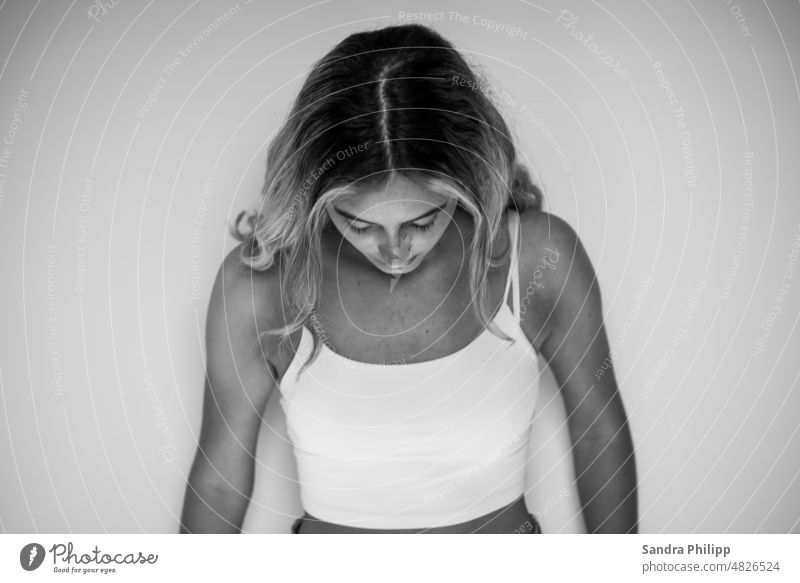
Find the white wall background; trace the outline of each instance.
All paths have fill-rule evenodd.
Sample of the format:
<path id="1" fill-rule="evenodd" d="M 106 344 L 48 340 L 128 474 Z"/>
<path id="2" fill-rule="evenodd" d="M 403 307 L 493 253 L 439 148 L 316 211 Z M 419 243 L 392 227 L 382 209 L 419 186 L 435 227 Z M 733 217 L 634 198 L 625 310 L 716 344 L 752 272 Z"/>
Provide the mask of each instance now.
<path id="1" fill-rule="evenodd" d="M 120 2 L 101 11 L 89 0 L 56 3 L 5 2 L 0 9 L 0 235 L 2 250 L 0 361 L 0 529 L 5 532 L 175 532 L 199 428 L 203 370 L 203 330 L 208 295 L 219 261 L 235 242 L 225 234 L 226 221 L 257 198 L 267 145 L 311 63 L 349 33 L 401 21 L 403 12 L 441 12 L 431 22 L 482 68 L 547 196 L 547 209 L 574 225 L 598 270 L 620 387 L 633 429 L 640 479 L 641 532 L 800 532 L 798 337 L 800 214 L 798 162 L 800 158 L 800 94 L 795 66 L 800 60 L 800 8 L 796 2 L 689 1 L 457 2 L 257 2 Z M 582 532 L 563 411 L 548 372 L 533 438 L 528 505 L 549 532 Z M 256 491 L 245 524 L 246 531 L 285 532 L 300 509 L 294 462 L 276 394 L 270 401 L 260 441 Z M 592 50 L 605 51 L 626 75 L 604 64 Z M 484 18 L 505 26 L 495 32 Z M 156 101 L 143 109 L 157 87 Z"/>

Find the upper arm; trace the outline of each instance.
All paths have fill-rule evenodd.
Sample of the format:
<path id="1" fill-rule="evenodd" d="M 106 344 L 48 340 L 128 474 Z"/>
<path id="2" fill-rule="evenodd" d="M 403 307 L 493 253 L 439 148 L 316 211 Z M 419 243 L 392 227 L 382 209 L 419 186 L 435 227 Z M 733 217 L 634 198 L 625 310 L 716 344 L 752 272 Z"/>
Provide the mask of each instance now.
<path id="1" fill-rule="evenodd" d="M 209 303 L 206 327 L 206 373 L 200 441 L 201 456 L 213 470 L 208 479 L 215 479 L 216 474 L 226 479 L 234 479 L 233 474 L 241 470 L 241 464 L 253 461 L 262 415 L 269 397 L 276 384 L 274 370 L 265 353 L 263 341 L 259 341 L 259 332 L 263 332 L 270 319 L 269 290 L 269 274 L 254 272 L 238 261 L 238 246 L 226 258 L 219 269 Z"/>
<path id="2" fill-rule="evenodd" d="M 563 220 L 547 213 L 539 213 L 530 226 L 525 267 L 531 282 L 535 279 L 540 283 L 534 289 L 534 301 L 539 320 L 537 333 L 541 339 L 539 350 L 547 361 L 560 387 L 568 414 L 574 414 L 580 406 L 588 415 L 597 415 L 614 395 L 616 387 L 609 354 L 609 345 L 605 329 L 600 287 L 588 255 L 575 231 Z"/>

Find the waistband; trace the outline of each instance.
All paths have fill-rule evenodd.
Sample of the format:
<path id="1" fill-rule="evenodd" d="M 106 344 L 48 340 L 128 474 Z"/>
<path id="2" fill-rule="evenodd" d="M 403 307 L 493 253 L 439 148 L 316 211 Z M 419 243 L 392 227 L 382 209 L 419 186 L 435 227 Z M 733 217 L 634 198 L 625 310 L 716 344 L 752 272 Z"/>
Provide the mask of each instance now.
<path id="1" fill-rule="evenodd" d="M 542 534 L 541 526 L 535 515 L 529 512 L 528 517 L 518 528 L 514 530 L 511 534 Z M 304 513 L 304 515 L 296 519 L 291 526 L 291 534 L 301 534 L 301 530 L 303 523 L 308 517 L 307 513 Z"/>

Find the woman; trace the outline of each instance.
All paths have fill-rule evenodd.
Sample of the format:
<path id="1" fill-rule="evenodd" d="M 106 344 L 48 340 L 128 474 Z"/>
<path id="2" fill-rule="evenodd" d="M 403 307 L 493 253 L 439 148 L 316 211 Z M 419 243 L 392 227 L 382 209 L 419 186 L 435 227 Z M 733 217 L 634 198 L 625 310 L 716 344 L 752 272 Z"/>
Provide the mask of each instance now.
<path id="1" fill-rule="evenodd" d="M 540 196 L 518 159 L 508 128 L 459 53 L 437 33 L 417 24 L 353 34 L 314 66 L 301 89 L 289 117 L 271 145 L 261 207 L 236 221 L 234 232 L 242 242 L 222 263 L 211 297 L 207 324 L 207 375 L 200 442 L 187 487 L 180 532 L 240 532 L 253 486 L 255 447 L 264 409 L 271 392 L 278 388 L 297 462 L 304 514 L 296 520 L 291 532 L 314 533 L 402 532 L 457 533 L 539 533 L 541 527 L 524 502 L 529 430 L 538 391 L 537 353 L 544 356 L 559 382 L 568 414 L 579 491 L 588 532 L 637 532 L 637 509 L 634 458 L 627 421 L 611 369 L 599 289 L 589 260 L 574 231 L 563 221 L 542 211 Z"/>

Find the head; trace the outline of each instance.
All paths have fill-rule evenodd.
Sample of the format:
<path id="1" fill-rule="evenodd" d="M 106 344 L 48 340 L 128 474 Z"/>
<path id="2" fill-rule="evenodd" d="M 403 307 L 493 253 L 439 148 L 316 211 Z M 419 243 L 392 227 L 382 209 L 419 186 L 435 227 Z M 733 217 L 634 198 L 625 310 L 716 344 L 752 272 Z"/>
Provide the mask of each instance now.
<path id="1" fill-rule="evenodd" d="M 539 207 L 541 194 L 519 162 L 507 127 L 490 98 L 474 88 L 480 85 L 472 69 L 451 44 L 430 28 L 415 24 L 389 27 L 350 35 L 315 64 L 301 88 L 286 122 L 270 144 L 261 203 L 253 213 L 240 215 L 233 232 L 244 243 L 242 259 L 256 270 L 269 268 L 279 254 L 285 268 L 284 291 L 295 303 L 296 317 L 277 333 L 285 337 L 302 326 L 311 314 L 318 296 L 321 273 L 320 231 L 332 222 L 352 250 L 379 270 L 392 275 L 414 270 L 442 237 L 458 207 L 470 215 L 473 223 L 470 240 L 470 278 L 476 312 L 482 322 L 490 321 L 485 285 L 487 271 L 493 264 L 504 210 Z M 495 261 L 504 264 L 508 254 Z"/>

